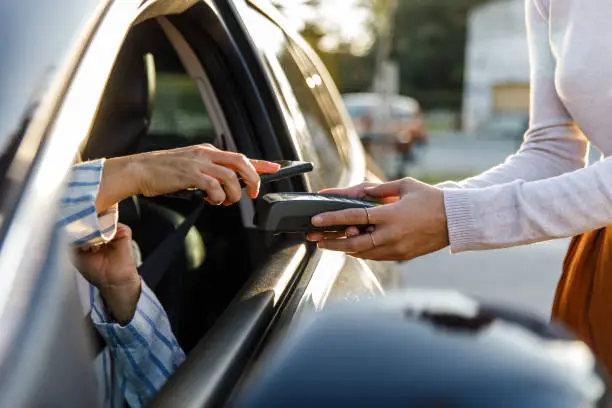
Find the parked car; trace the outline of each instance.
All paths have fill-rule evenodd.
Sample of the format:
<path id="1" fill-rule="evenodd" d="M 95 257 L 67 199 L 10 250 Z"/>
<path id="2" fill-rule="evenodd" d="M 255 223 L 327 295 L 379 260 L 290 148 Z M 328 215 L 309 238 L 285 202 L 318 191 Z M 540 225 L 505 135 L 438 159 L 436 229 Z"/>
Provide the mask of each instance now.
<path id="1" fill-rule="evenodd" d="M 358 133 L 367 150 L 377 157 L 379 162 L 390 161 L 383 156 L 391 151 L 400 156 L 399 170 L 386 168 L 387 175 L 392 177 L 403 176 L 403 167 L 413 159 L 414 148 L 427 143 L 427 134 L 419 103 L 414 99 L 406 96 L 398 95 L 385 96 L 374 93 L 353 93 L 342 96 Z"/>
<path id="2" fill-rule="evenodd" d="M 63 240 L 54 227 L 55 207 L 64 185 L 64 179 L 77 153 L 86 160 L 209 142 L 257 158 L 313 161 L 317 169 L 308 176 L 264 185 L 262 194 L 279 191 L 311 191 L 377 180 L 368 169 L 362 146 L 332 80 L 310 47 L 281 20 L 274 8 L 260 1 L 90 0 L 41 1 L 33 9 L 19 2 L 2 4 L 0 17 L 7 40 L 2 45 L 0 105 L 1 188 L 0 295 L 0 406 L 96 406 L 97 398 L 86 336 Z M 339 253 L 321 251 L 299 236 L 266 234 L 253 228 L 254 201 L 244 199 L 239 206 L 206 208 L 185 241 L 183 251 L 164 280 L 178 282 L 178 292 L 168 295 L 160 283 L 159 298 L 167 309 L 179 341 L 189 357 L 152 405 L 157 406 L 216 406 L 225 400 L 268 333 L 297 315 L 322 308 L 329 299 L 372 297 L 383 293 L 383 286 L 394 286 L 394 264 L 358 261 Z M 122 204 L 121 219 L 130 225 L 146 259 L 166 235 L 171 233 L 194 207 L 194 203 L 178 199 L 137 197 Z"/>
<path id="3" fill-rule="evenodd" d="M 389 96 L 386 104 L 384 95 L 373 93 L 354 93 L 352 94 L 344 94 L 343 98 L 349 113 L 355 124 L 357 132 L 362 137 L 379 137 L 394 136 L 399 144 L 422 143 L 426 142 L 427 136 L 419 103 L 414 99 L 406 96 L 396 95 Z"/>

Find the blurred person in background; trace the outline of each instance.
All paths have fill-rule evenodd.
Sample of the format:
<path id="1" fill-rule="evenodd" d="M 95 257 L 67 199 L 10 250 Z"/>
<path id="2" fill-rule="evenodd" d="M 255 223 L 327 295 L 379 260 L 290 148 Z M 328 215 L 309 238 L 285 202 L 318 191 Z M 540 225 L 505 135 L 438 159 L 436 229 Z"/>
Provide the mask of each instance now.
<path id="1" fill-rule="evenodd" d="M 141 279 L 137 270 L 140 255 L 137 244 L 132 241 L 130 228 L 118 223 L 117 203 L 133 195 L 157 196 L 196 186 L 207 193 L 207 200 L 213 205 L 230 205 L 240 200 L 242 193 L 236 172 L 244 179 L 248 196 L 257 198 L 260 182 L 258 173 L 274 173 L 280 167 L 276 164 L 258 160 L 249 160 L 241 154 L 219 150 L 209 144 L 176 149 L 81 163 L 73 166 L 64 195 L 61 200 L 58 226 L 66 230 L 73 245 L 78 249 L 74 261 L 79 271 L 77 286 L 83 309 L 106 345 L 94 361 L 100 389 L 100 398 L 104 406 L 123 406 L 125 401 L 131 407 L 144 407 L 182 362 L 185 356 L 173 333 L 165 310 L 153 292 Z"/>
<path id="2" fill-rule="evenodd" d="M 531 86 L 529 127 L 517 152 L 504 163 L 473 178 L 431 186 L 410 178 L 377 185 L 365 184 L 345 189 L 328 190 L 324 192 L 378 201 L 387 204 L 368 210 L 350 210 L 319 215 L 312 220 L 318 226 L 373 224 L 366 234 L 350 226 L 344 233 L 311 233 L 309 239 L 317 241 L 320 247 L 349 253 L 359 258 L 382 260 L 408 260 L 449 246 L 452 252 L 501 248 L 538 242 L 556 238 L 574 236 L 567 253 L 553 308 L 553 317 L 569 325 L 580 338 L 588 344 L 612 373 L 612 303 L 608 300 L 612 289 L 612 207 L 612 99 L 612 9 L 606 0 L 525 0 L 529 48 Z M 585 168 L 589 141 L 603 153 L 604 160 Z"/>

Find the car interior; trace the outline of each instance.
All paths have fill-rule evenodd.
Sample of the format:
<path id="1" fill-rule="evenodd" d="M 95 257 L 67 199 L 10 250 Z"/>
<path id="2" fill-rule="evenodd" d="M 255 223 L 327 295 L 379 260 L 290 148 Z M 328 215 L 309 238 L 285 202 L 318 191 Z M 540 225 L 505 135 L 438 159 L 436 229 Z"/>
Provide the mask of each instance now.
<path id="1" fill-rule="evenodd" d="M 249 133 L 231 130 L 227 123 L 221 105 L 233 103 L 239 112 L 239 96 L 231 88 L 227 72 L 211 38 L 200 37 L 201 48 L 207 55 L 196 56 L 168 19 L 163 17 L 138 23 L 127 36 L 110 77 L 92 129 L 81 154 L 83 160 L 114 157 L 157 150 L 162 150 L 204 143 L 209 143 L 221 149 L 237 151 L 239 145 L 245 145 L 244 140 L 235 140 L 232 135 Z M 252 228 L 253 202 L 247 198 L 238 205 L 229 207 L 207 205 L 183 242 L 180 252 L 155 290 L 168 315 L 177 339 L 185 351 L 189 352 L 212 325 L 244 284 L 251 272 L 271 251 L 276 238 Z M 145 260 L 157 247 L 164 238 L 177 229 L 197 204 L 192 201 L 161 197 L 151 198 L 138 196 L 120 203 L 120 221 L 130 226 Z M 216 86 L 225 87 L 226 91 L 219 99 L 204 71 L 210 72 Z M 231 121 L 238 126 L 247 121 Z M 207 61 L 205 68 L 198 61 Z M 191 66 L 191 72 L 187 72 L 186 65 Z"/>

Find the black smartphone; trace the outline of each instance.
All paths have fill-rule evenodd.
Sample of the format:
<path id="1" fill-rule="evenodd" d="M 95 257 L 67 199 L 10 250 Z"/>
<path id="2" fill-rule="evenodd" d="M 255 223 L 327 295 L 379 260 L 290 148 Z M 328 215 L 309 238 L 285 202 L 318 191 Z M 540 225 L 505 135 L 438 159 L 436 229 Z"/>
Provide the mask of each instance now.
<path id="1" fill-rule="evenodd" d="M 278 172 L 273 174 L 264 174 L 260 175 L 261 183 L 263 184 L 272 182 L 292 177 L 311 172 L 314 168 L 312 162 L 281 160 L 273 162 L 281 166 Z"/>
<path id="2" fill-rule="evenodd" d="M 281 166 L 277 173 L 271 174 L 264 174 L 260 175 L 261 184 L 268 183 L 304 174 L 312 171 L 314 167 L 311 162 L 281 160 L 279 161 L 273 161 Z M 190 200 L 196 198 L 200 199 L 206 197 L 206 192 L 199 189 L 194 188 L 163 195 L 166 197 Z M 241 188 L 247 187 L 239 175 L 238 177 Z"/>

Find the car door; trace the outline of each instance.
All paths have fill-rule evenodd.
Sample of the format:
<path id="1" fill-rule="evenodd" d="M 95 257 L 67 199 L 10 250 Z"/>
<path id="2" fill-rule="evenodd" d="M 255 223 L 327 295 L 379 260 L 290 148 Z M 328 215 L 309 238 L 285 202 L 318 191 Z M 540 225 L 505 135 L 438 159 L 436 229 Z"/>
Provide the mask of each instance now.
<path id="1" fill-rule="evenodd" d="M 300 36 L 293 32 L 273 8 L 261 1 L 234 1 L 235 5 L 269 78 L 300 158 L 314 162 L 317 169 L 306 177 L 309 189 L 314 192 L 324 188 L 358 184 L 368 179 L 376 181 L 374 176 L 366 174 L 366 162 L 363 149 L 336 88 L 325 68 L 313 51 Z M 374 287 L 378 286 L 377 278 L 389 286 L 397 286 L 399 282 L 393 264 L 369 262 L 364 263 L 341 254 L 324 251 L 320 255 L 321 269 L 329 286 L 318 285 L 328 291 L 314 298 L 326 299 L 329 294 L 334 298 L 356 297 L 359 292 L 371 294 Z M 318 309 L 325 302 L 319 302 Z M 336 265 L 335 269 L 328 265 Z"/>
<path id="2" fill-rule="evenodd" d="M 261 236 L 263 256 L 251 272 L 250 278 L 200 341 L 191 351 L 187 359 L 158 395 L 151 406 L 218 406 L 227 398 L 270 329 L 292 299 L 308 299 L 300 302 L 300 310 L 322 307 L 333 288 L 341 271 L 347 269 L 369 271 L 362 263 L 347 260 L 343 254 L 319 251 L 315 246 L 306 244 L 300 237 L 284 236 Z M 232 132 L 238 148 L 242 145 L 241 138 L 251 136 L 262 158 L 275 159 L 280 154 L 284 158 L 306 158 L 303 149 L 311 141 L 309 133 L 296 134 L 293 129 L 295 121 L 274 84 L 275 79 L 263 62 L 232 2 L 216 2 L 213 8 L 224 20 L 214 21 L 214 14 L 192 11 L 187 15 L 170 20 L 179 30 L 201 60 L 202 65 L 206 66 L 205 55 L 193 24 L 212 37 L 225 64 L 223 70 L 230 76 L 241 91 L 235 95 L 233 105 L 242 105 L 243 122 L 251 125 L 248 133 Z M 346 155 L 351 149 L 338 149 L 334 141 L 332 153 L 339 157 L 334 166 L 340 168 L 330 185 L 362 180 L 365 172 L 362 158 L 361 170 L 352 170 Z M 283 185 L 274 183 L 266 187 L 268 191 L 303 191 L 308 185 L 325 183 L 324 178 L 317 175 L 305 179 L 305 184 L 298 179 Z M 240 116 L 227 117 L 227 123 L 234 123 Z M 381 289 L 373 283 L 369 288 L 372 292 Z M 292 315 L 297 308 L 288 309 L 287 316 Z M 298 136 L 304 138 L 302 144 L 297 141 Z M 240 100 L 249 97 L 250 102 Z"/>
<path id="3" fill-rule="evenodd" d="M 17 3 L 2 8 L 3 27 L 9 34 L 7 40 L 10 50 L 8 67 L 17 67 L 25 61 L 17 77 L 11 77 L 7 71 L 2 70 L 3 94 L 20 94 L 11 104 L 11 109 L 24 108 L 10 118 L 2 114 L 4 126 L 21 119 L 20 129 L 12 135 L 11 146 L 2 153 L 0 228 L 0 322 L 2 329 L 0 340 L 0 406 L 98 406 L 97 392 L 82 314 L 76 293 L 75 272 L 68 259 L 65 238 L 56 227 L 56 207 L 64 185 L 64 178 L 93 119 L 104 85 L 122 41 L 141 4 L 139 0 L 117 1 L 40 2 L 35 10 Z M 23 107 L 20 99 L 30 97 L 27 108 Z M 49 20 L 54 22 L 54 30 L 47 30 Z M 22 86 L 22 80 L 27 80 L 27 86 Z M 40 89 L 31 92 L 36 84 Z"/>

